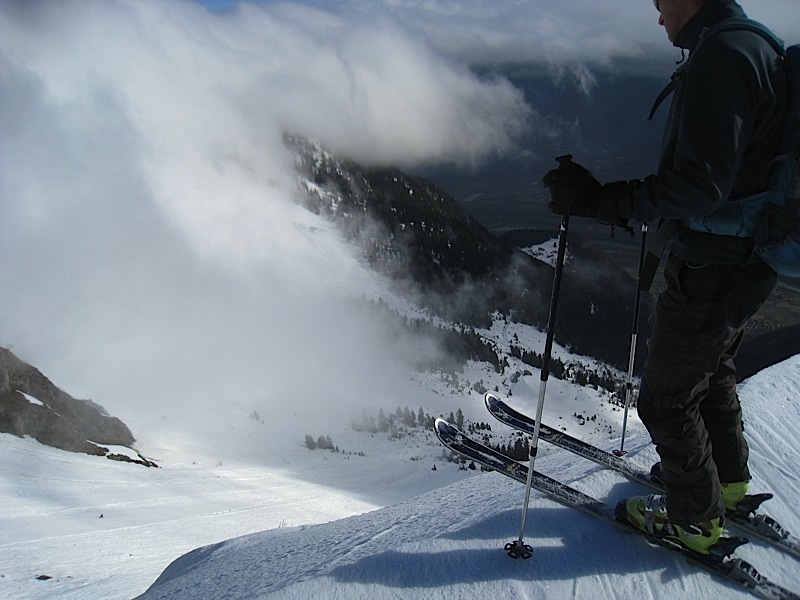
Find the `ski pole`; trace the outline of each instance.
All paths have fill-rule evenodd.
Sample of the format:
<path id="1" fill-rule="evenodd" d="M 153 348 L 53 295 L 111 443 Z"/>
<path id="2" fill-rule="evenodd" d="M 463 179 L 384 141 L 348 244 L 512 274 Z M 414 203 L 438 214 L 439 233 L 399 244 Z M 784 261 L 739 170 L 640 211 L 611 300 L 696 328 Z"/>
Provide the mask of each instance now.
<path id="1" fill-rule="evenodd" d="M 620 457 L 626 454 L 624 447 L 626 434 L 628 414 L 633 392 L 633 375 L 638 332 L 641 294 L 642 290 L 641 286 L 642 270 L 646 246 L 646 237 L 648 229 L 647 223 L 642 223 L 641 230 L 641 240 L 637 280 L 637 286 L 635 298 L 629 357 L 622 431 L 620 448 L 612 453 Z"/>
<path id="2" fill-rule="evenodd" d="M 513 542 L 506 544 L 505 549 L 508 555 L 513 558 L 530 558 L 533 549 L 523 541 L 526 521 L 531 491 L 535 460 L 538 450 L 539 433 L 542 416 L 554 335 L 557 308 L 560 285 L 565 259 L 566 244 L 569 221 L 569 214 L 562 215 L 559 234 L 558 247 L 550 305 L 545 346 L 541 370 L 540 383 L 533 438 L 529 451 L 530 460 L 523 505 L 521 526 L 519 538 Z"/>

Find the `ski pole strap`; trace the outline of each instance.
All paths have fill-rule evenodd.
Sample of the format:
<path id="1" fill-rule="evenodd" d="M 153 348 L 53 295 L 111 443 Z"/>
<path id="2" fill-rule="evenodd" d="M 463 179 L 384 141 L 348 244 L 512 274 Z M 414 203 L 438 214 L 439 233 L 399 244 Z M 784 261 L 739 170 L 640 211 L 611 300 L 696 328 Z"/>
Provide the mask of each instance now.
<path id="1" fill-rule="evenodd" d="M 672 75 L 670 81 L 662 90 L 657 97 L 652 107 L 648 117 L 648 120 L 652 121 L 659 107 L 675 90 L 678 86 L 688 64 L 688 60 L 684 62 L 682 57 L 682 60 Z"/>
<path id="2" fill-rule="evenodd" d="M 667 244 L 682 227 L 680 220 L 672 220 L 662 219 L 659 224 L 653 236 L 641 265 L 640 274 L 638 284 L 638 289 L 645 292 L 649 291 L 659 266 L 662 255 Z"/>

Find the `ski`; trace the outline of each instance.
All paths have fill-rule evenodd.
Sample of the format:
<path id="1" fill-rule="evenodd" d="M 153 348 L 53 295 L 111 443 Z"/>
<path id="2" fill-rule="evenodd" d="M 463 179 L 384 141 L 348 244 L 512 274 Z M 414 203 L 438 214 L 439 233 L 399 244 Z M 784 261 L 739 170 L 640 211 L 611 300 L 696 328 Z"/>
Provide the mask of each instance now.
<path id="1" fill-rule="evenodd" d="M 752 537 L 756 537 L 785 552 L 800 558 L 800 538 L 790 533 L 776 521 L 768 516 L 757 512 L 762 503 L 772 498 L 772 494 L 764 493 L 753 495 L 748 495 L 736 511 L 727 511 L 726 521 L 733 524 Z M 592 461 L 601 466 L 615 470 L 631 480 L 644 484 L 657 490 L 664 491 L 660 482 L 652 477 L 650 472 L 637 466 L 628 460 L 557 430 L 542 423 L 540 424 L 539 437 L 547 442 L 567 450 L 577 455 Z M 512 408 L 491 393 L 486 393 L 485 404 L 490 413 L 501 422 L 515 429 L 533 435 L 535 424 L 534 420 Z"/>
<path id="2" fill-rule="evenodd" d="M 742 587 L 759 597 L 769 600 L 800 600 L 799 595 L 771 581 L 750 564 L 740 558 L 731 556 L 737 547 L 748 542 L 747 537 L 722 538 L 710 555 L 702 555 L 691 551 L 679 544 L 666 539 L 646 535 L 626 522 L 619 520 L 615 513 L 615 509 L 607 504 L 538 472 L 534 471 L 532 475 L 532 487 L 564 505 L 576 508 L 589 515 L 611 523 L 626 531 L 644 535 L 649 542 L 677 553 L 712 574 L 721 577 Z M 434 424 L 435 434 L 445 446 L 463 456 L 523 484 L 527 482 L 528 470 L 526 466 L 471 438 L 440 417 Z"/>

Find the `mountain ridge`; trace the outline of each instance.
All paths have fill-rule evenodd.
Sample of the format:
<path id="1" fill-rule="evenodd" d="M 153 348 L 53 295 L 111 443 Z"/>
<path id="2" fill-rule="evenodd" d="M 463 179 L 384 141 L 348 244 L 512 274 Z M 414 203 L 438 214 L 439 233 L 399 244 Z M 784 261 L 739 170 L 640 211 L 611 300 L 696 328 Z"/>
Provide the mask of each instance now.
<path id="1" fill-rule="evenodd" d="M 385 167 L 364 167 L 325 151 L 315 142 L 299 138 L 287 138 L 287 144 L 298 153 L 298 169 L 305 182 L 304 207 L 334 222 L 372 268 L 423 293 L 422 302 L 441 317 L 473 326 L 486 326 L 491 313 L 513 314 L 516 319 L 544 329 L 547 320 L 553 267 L 522 253 L 520 241 L 531 237 L 555 237 L 557 231 L 525 230 L 495 236 L 479 223 L 451 195 L 423 177 L 408 175 L 397 169 Z M 578 258 L 570 263 L 565 279 L 556 338 L 577 353 L 591 355 L 621 368 L 628 364 L 627 336 L 631 324 L 635 284 L 628 274 L 583 243 L 580 235 L 572 234 L 569 243 L 570 249 Z M 646 339 L 652 308 L 652 298 L 642 299 L 641 335 Z"/>

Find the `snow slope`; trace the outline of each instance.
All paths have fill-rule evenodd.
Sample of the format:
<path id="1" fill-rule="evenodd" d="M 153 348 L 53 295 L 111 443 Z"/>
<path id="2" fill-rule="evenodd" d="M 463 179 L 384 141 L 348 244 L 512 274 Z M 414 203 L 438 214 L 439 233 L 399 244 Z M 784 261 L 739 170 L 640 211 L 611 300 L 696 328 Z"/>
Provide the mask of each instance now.
<path id="1" fill-rule="evenodd" d="M 177 441 L 159 446 L 160 470 L 53 450 L 28 439 L 0 435 L 0 597 L 13 599 L 234 598 L 498 598 L 660 598 L 747 597 L 735 589 L 635 537 L 533 494 L 525 540 L 536 549 L 531 561 L 512 561 L 501 548 L 518 535 L 523 487 L 497 474 L 465 471 L 441 459 L 442 448 L 419 430 L 394 443 L 369 433 L 333 432 L 334 440 L 345 450 L 363 450 L 364 455 L 310 451 L 298 440 L 265 465 L 243 452 L 240 459 L 185 452 Z M 774 491 L 768 510 L 792 531 L 800 527 L 791 503 L 798 495 L 797 469 L 800 356 L 753 376 L 741 388 L 751 446 L 755 491 Z M 636 485 L 543 443 L 536 468 L 610 502 L 639 491 Z M 620 443 L 601 426 L 583 425 L 569 414 L 597 411 L 597 400 L 554 387 L 548 389 L 547 420 L 612 449 Z M 739 552 L 767 575 L 796 590 L 800 590 L 796 561 L 755 541 Z M 648 465 L 655 455 L 635 415 L 627 444 L 631 460 Z M 530 375 L 515 385 L 510 402 L 530 412 L 537 378 Z M 613 425 L 619 411 L 600 411 L 599 421 Z M 473 409 L 479 414 L 479 395 L 472 395 Z M 493 435 L 507 435 L 498 424 Z"/>
<path id="2" fill-rule="evenodd" d="M 522 487 L 496 473 L 478 475 L 395 506 L 323 525 L 268 531 L 196 550 L 176 560 L 142 598 L 263 598 L 405 598 L 661 598 L 748 597 L 745 593 L 640 540 L 535 494 L 529 516 L 527 541 L 535 548 L 533 559 L 517 562 L 506 557 L 501 547 L 518 533 Z M 746 406 L 747 427 L 752 447 L 753 490 L 772 490 L 776 496 L 769 504 L 770 512 L 789 528 L 797 531 L 798 518 L 791 508 L 793 499 L 798 497 L 796 424 L 800 407 L 797 391 L 800 372 L 800 357 L 795 357 L 748 380 L 740 390 Z M 583 464 L 564 452 L 550 454 L 538 464 L 541 471 L 552 473 L 588 492 L 613 502 L 634 492 L 637 487 L 608 472 Z M 753 541 L 739 552 L 767 575 L 795 590 L 800 590 L 800 577 L 795 560 Z M 655 458 L 645 436 L 638 434 L 631 441 L 631 460 L 647 462 Z"/>

